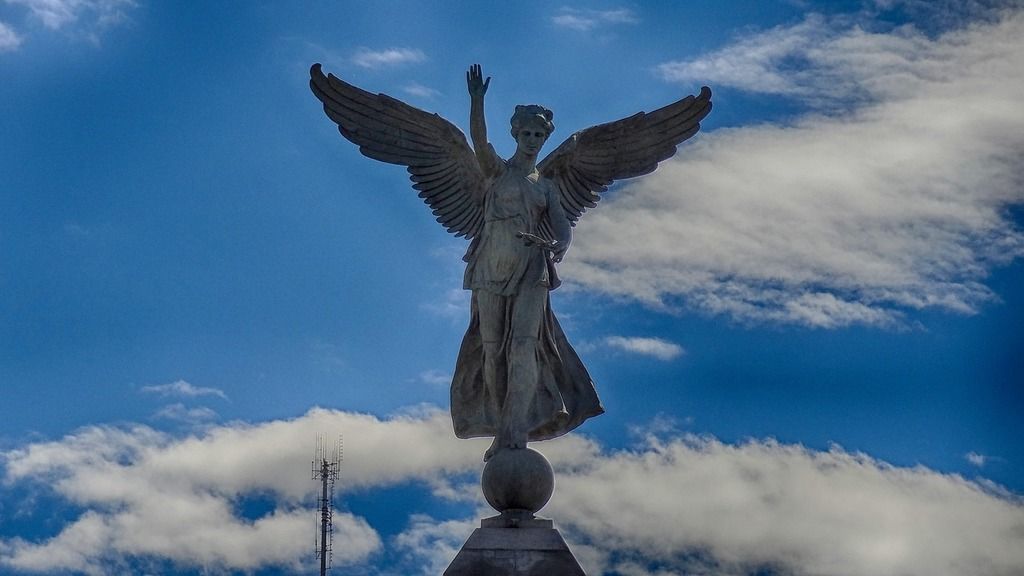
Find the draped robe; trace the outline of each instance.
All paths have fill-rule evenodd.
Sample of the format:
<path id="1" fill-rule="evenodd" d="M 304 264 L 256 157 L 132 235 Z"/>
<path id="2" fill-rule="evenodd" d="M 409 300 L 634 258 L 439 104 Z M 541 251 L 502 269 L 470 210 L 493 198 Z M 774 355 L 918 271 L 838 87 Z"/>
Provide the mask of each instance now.
<path id="1" fill-rule="evenodd" d="M 507 389 L 508 366 L 504 361 L 510 348 L 512 311 L 519 303 L 517 296 L 525 287 L 545 287 L 542 309 L 531 312 L 542 315 L 536 340 L 537 381 L 533 383 L 535 393 L 529 410 L 528 427 L 530 441 L 551 439 L 569 432 L 588 418 L 604 412 L 588 372 L 567 339 L 551 309 L 548 291 L 557 288 L 559 282 L 548 252 L 535 246 L 527 246 L 515 234 L 520 231 L 540 234 L 541 219 L 549 217 L 548 204 L 560 201 L 551 182 L 539 177 L 536 170 L 529 174 L 518 173 L 503 160 L 496 158 L 496 169 L 484 198 L 484 223 L 481 233 L 472 243 L 464 260 L 468 263 L 463 287 L 473 291 L 470 323 L 461 345 L 451 388 L 451 414 L 456 436 L 460 438 L 496 436 L 504 398 L 489 398 L 493 392 L 484 383 L 484 346 L 480 329 L 480 313 L 477 294 L 484 290 L 504 297 L 505 319 L 504 341 L 500 344 L 503 358 L 495 390 L 499 394 Z"/>

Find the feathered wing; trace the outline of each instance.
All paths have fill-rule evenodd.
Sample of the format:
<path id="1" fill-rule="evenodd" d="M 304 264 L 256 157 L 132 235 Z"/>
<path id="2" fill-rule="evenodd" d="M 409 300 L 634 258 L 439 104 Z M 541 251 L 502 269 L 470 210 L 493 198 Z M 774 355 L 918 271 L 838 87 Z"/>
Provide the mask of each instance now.
<path id="1" fill-rule="evenodd" d="M 565 215 L 573 225 L 588 208 L 595 207 L 600 196 L 613 181 L 648 174 L 657 168 L 658 163 L 674 155 L 679 144 L 697 133 L 700 127 L 699 123 L 711 110 L 711 90 L 704 86 L 696 97 L 691 95 L 650 113 L 641 112 L 620 120 L 591 127 L 573 134 L 538 165 L 538 171 L 557 185 Z"/>
<path id="2" fill-rule="evenodd" d="M 384 94 L 373 94 L 345 82 L 331 74 L 324 76 L 319 63 L 311 67 L 311 90 L 322 102 L 327 116 L 337 124 L 342 136 L 359 146 L 361 153 L 370 158 L 389 163 L 406 166 L 415 189 L 433 211 L 437 221 L 451 233 L 472 239 L 479 231 L 483 221 L 482 205 L 484 178 L 476 158 L 463 133 L 454 125 L 436 114 L 430 114 Z"/>

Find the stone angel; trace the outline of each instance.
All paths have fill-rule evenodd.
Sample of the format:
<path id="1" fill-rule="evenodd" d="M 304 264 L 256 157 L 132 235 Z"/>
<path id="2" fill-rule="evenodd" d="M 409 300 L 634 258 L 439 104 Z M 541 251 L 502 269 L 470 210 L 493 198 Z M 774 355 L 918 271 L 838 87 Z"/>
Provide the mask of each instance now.
<path id="1" fill-rule="evenodd" d="M 320 63 L 312 66 L 310 87 L 342 134 L 369 158 L 406 167 L 415 188 L 446 231 L 469 239 L 463 288 L 472 291 L 470 323 L 460 349 L 451 388 L 451 414 L 457 438 L 495 437 L 484 457 L 485 461 L 501 450 L 526 448 L 527 442 L 557 438 L 604 411 L 588 372 L 567 339 L 551 309 L 549 293 L 561 284 L 554 265 L 564 258 L 572 240 L 572 228 L 613 181 L 646 175 L 675 153 L 678 145 L 698 132 L 701 120 L 712 110 L 709 88 L 659 109 L 584 129 L 570 136 L 538 164 L 537 157 L 554 128 L 552 111 L 538 105 L 517 105 L 509 123 L 518 148 L 510 159 L 501 159 L 489 143 L 484 116 L 484 100 L 490 81 L 475 64 L 467 72 L 472 148 L 458 127 L 436 114 L 430 114 L 384 94 L 372 94 L 321 71 Z"/>

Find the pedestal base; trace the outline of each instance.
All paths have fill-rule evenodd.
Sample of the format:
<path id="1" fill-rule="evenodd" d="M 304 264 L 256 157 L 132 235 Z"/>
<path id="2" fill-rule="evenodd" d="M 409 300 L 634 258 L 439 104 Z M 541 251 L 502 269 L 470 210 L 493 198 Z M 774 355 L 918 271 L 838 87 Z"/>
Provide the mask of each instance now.
<path id="1" fill-rule="evenodd" d="M 586 576 L 557 530 L 550 527 L 550 521 L 546 521 L 548 526 L 514 527 L 481 527 L 474 531 L 445 572 L 443 576 Z M 485 521 L 482 525 L 493 526 L 499 523 Z"/>

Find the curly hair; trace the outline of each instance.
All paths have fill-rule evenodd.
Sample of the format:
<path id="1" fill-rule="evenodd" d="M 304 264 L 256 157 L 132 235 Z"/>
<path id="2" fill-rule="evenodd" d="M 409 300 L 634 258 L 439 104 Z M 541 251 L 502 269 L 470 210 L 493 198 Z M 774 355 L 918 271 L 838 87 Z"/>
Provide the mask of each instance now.
<path id="1" fill-rule="evenodd" d="M 516 138 L 517 134 L 523 127 L 529 123 L 536 122 L 543 126 L 549 136 L 554 131 L 553 116 L 553 112 L 545 107 L 538 105 L 532 104 L 530 105 L 517 105 L 513 115 L 510 120 L 512 137 Z"/>

